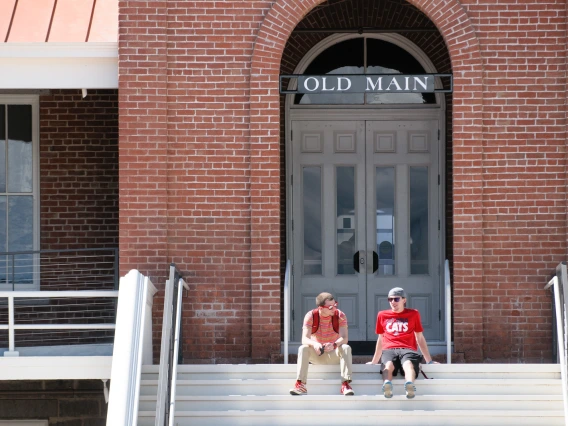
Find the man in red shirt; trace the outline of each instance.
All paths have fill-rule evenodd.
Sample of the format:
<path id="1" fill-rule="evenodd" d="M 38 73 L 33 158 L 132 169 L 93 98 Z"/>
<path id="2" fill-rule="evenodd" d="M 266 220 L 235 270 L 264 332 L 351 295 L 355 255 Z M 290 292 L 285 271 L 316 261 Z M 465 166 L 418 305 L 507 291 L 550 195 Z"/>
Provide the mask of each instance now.
<path id="1" fill-rule="evenodd" d="M 304 318 L 302 332 L 302 344 L 298 349 L 297 372 L 297 379 L 294 387 L 290 390 L 290 394 L 295 395 L 307 394 L 306 382 L 308 373 L 309 363 L 327 365 L 340 364 L 342 386 L 340 391 L 341 395 L 355 395 L 350 385 L 351 380 L 352 360 L 351 348 L 348 344 L 348 334 L 347 319 L 344 313 L 337 309 L 337 303 L 331 293 L 323 292 L 316 297 L 317 308 L 307 313 Z"/>
<path id="2" fill-rule="evenodd" d="M 419 372 L 420 355 L 417 351 L 418 346 L 428 364 L 433 362 L 428 350 L 427 344 L 423 334 L 423 329 L 418 310 L 406 308 L 406 293 L 402 288 L 397 287 L 389 290 L 388 299 L 392 310 L 380 311 L 377 316 L 376 329 L 378 336 L 375 353 L 370 364 L 376 364 L 382 361 L 384 365 L 383 373 L 383 393 L 386 398 L 391 398 L 393 394 L 392 378 L 396 363 L 400 363 L 404 372 L 406 397 L 409 399 L 414 398 L 416 389 L 413 383 Z"/>

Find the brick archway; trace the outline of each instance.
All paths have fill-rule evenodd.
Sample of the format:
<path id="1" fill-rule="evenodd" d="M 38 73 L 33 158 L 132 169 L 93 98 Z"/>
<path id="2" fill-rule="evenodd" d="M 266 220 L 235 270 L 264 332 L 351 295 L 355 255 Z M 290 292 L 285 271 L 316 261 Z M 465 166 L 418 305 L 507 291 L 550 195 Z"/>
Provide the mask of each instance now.
<path id="1" fill-rule="evenodd" d="M 442 35 L 449 50 L 454 78 L 453 108 L 454 262 L 454 335 L 455 351 L 467 353 L 468 360 L 480 361 L 482 357 L 482 310 L 481 306 L 482 268 L 482 208 L 481 204 L 482 190 L 481 168 L 483 131 L 482 126 L 482 61 L 478 39 L 469 18 L 457 0 L 407 0 L 431 19 Z M 258 33 L 252 59 L 250 86 L 251 176 L 251 257 L 252 313 L 252 353 L 257 357 L 266 359 L 272 354 L 280 351 L 280 313 L 276 303 L 266 303 L 278 299 L 280 295 L 279 229 L 280 225 L 279 156 L 280 130 L 278 80 L 281 57 L 290 34 L 307 13 L 325 0 L 294 1 L 290 0 L 276 0 L 267 14 Z"/>

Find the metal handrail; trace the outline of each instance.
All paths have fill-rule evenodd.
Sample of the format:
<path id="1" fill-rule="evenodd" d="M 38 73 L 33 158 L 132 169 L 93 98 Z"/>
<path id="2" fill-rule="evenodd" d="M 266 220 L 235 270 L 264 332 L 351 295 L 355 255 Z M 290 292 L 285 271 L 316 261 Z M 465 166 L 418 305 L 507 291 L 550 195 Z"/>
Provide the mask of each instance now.
<path id="1" fill-rule="evenodd" d="M 8 330 L 9 344 L 8 351 L 4 352 L 4 356 L 18 356 L 19 354 L 15 349 L 15 330 L 69 330 L 86 329 L 107 330 L 116 328 L 116 324 L 68 324 L 64 323 L 58 324 L 15 324 L 15 305 L 14 301 L 16 298 L 20 299 L 27 298 L 31 299 L 58 298 L 118 298 L 119 291 L 113 290 L 85 290 L 83 291 L 0 291 L 0 299 L 7 299 L 8 305 L 8 324 L 0 324 L 0 330 Z"/>
<path id="2" fill-rule="evenodd" d="M 164 312 L 162 328 L 162 336 L 160 357 L 155 424 L 156 426 L 173 425 L 175 417 L 175 405 L 177 374 L 177 367 L 179 358 L 182 308 L 182 297 L 183 289 L 189 290 L 188 286 L 182 278 L 174 263 L 170 264 L 170 274 L 166 284 L 164 299 Z M 175 326 L 172 326 L 174 311 L 175 313 Z"/>
<path id="3" fill-rule="evenodd" d="M 182 278 L 181 278 L 177 287 L 178 292 L 177 296 L 176 317 L 174 345 L 172 360 L 172 370 L 170 390 L 169 413 L 169 426 L 174 426 L 175 414 L 176 384 L 177 386 L 177 370 L 179 358 L 178 358 L 180 342 L 181 321 L 182 303 L 182 297 L 183 289 L 189 290 L 188 286 Z"/>
<path id="4" fill-rule="evenodd" d="M 566 345 L 567 341 L 566 338 L 567 328 L 566 324 L 567 318 L 565 300 L 565 291 L 568 286 L 567 268 L 565 263 L 560 263 L 556 270 L 556 275 L 548 282 L 544 288 L 546 290 L 553 287 L 555 305 L 556 321 L 556 327 L 558 350 L 560 364 L 562 388 L 565 425 L 568 425 L 568 375 L 566 369 L 567 348 Z M 559 274 L 562 281 L 562 285 L 560 285 Z"/>
<path id="5" fill-rule="evenodd" d="M 283 350 L 284 354 L 284 364 L 288 364 L 289 352 L 290 328 L 290 289 L 291 263 L 288 258 L 286 265 L 284 284 L 284 346 Z"/>
<path id="6" fill-rule="evenodd" d="M 452 303 L 451 286 L 451 277 L 450 272 L 449 261 L 447 258 L 445 261 L 445 299 L 446 321 L 446 330 L 447 352 L 447 364 L 451 364 L 451 356 L 452 352 L 451 343 L 451 334 L 452 318 L 451 307 Z"/>

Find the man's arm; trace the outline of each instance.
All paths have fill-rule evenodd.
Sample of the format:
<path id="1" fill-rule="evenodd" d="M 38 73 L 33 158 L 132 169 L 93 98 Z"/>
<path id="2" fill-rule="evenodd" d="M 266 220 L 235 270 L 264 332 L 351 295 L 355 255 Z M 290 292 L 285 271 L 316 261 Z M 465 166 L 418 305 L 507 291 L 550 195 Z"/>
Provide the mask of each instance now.
<path id="1" fill-rule="evenodd" d="M 426 340 L 422 332 L 415 332 L 417 343 L 424 357 L 426 362 L 429 363 L 433 360 L 432 359 L 429 352 Z"/>
<path id="2" fill-rule="evenodd" d="M 372 359 L 370 363 L 373 364 L 378 364 L 380 361 L 382 354 L 382 334 L 379 334 L 377 340 L 375 352 Z"/>
<path id="3" fill-rule="evenodd" d="M 346 326 L 344 327 L 340 327 L 339 330 L 339 335 L 338 339 L 334 342 L 324 344 L 324 351 L 326 352 L 330 352 L 336 349 L 334 347 L 334 343 L 339 347 L 343 344 L 347 344 L 348 340 L 348 327 Z"/>
<path id="4" fill-rule="evenodd" d="M 303 326 L 302 331 L 302 337 L 301 341 L 303 345 L 312 346 L 318 353 L 322 345 L 314 339 L 311 339 L 312 331 L 311 327 Z M 310 310 L 305 316 L 303 324 L 310 323 L 312 319 L 312 314 Z"/>
<path id="5" fill-rule="evenodd" d="M 340 337 L 334 342 L 339 346 L 344 344 L 348 344 L 348 327 L 346 326 L 344 327 L 340 327 L 339 331 L 339 335 Z"/>

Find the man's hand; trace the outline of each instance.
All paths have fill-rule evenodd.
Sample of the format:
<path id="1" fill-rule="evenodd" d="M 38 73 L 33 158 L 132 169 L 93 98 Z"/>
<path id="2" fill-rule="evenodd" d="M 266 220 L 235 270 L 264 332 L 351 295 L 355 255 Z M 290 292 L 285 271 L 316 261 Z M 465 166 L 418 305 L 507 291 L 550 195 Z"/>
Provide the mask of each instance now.
<path id="1" fill-rule="evenodd" d="M 325 343 L 324 346 L 324 352 L 330 352 L 334 351 L 334 344 L 332 343 Z"/>

